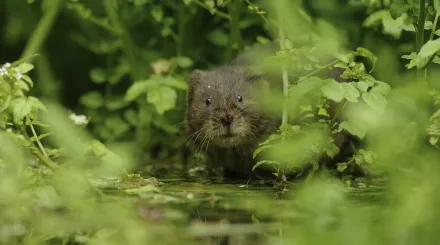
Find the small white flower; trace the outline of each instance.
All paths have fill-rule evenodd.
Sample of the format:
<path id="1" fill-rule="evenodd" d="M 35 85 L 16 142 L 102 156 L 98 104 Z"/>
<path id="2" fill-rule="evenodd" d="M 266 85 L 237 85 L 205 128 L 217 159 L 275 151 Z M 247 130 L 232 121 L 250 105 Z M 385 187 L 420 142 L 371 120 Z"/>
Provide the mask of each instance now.
<path id="1" fill-rule="evenodd" d="M 12 65 L 8 62 L 4 64 L 3 67 L 4 68 L 8 68 Z"/>
<path id="2" fill-rule="evenodd" d="M 19 72 L 16 76 L 17 80 L 21 80 L 22 78 L 22 74 L 20 73 Z"/>
<path id="3" fill-rule="evenodd" d="M 8 71 L 3 67 L 1 68 L 0 69 L 0 76 L 3 76 L 8 74 Z"/>
<path id="4" fill-rule="evenodd" d="M 77 125 L 86 125 L 90 122 L 89 121 L 86 116 L 82 115 L 76 115 L 75 113 L 71 113 L 69 116 L 70 119 Z"/>

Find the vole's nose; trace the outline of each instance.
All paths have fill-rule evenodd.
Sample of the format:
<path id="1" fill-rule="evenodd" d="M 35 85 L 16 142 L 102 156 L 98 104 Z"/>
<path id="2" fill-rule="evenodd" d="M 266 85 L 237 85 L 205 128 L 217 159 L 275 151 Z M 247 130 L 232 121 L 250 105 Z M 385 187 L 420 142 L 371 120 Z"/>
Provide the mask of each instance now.
<path id="1" fill-rule="evenodd" d="M 230 126 L 233 120 L 233 117 L 232 116 L 228 114 L 229 115 L 226 115 L 223 117 L 221 119 L 222 124 L 227 127 L 231 127 Z"/>

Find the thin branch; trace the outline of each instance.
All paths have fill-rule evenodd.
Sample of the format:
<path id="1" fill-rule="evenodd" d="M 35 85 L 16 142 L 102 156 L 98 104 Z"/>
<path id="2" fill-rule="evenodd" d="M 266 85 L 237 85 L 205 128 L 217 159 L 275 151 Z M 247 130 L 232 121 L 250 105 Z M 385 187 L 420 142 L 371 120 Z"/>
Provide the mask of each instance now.
<path id="1" fill-rule="evenodd" d="M 30 119 L 28 118 L 30 117 L 26 117 L 26 120 L 30 121 L 29 122 L 32 133 L 35 138 L 36 142 L 44 156 L 47 158 L 48 156 L 45 150 L 45 149 L 42 144 L 38 138 L 38 135 L 37 135 L 33 125 Z"/>
<path id="2" fill-rule="evenodd" d="M 283 18 L 284 18 L 283 12 L 284 4 L 284 0 L 280 0 L 279 6 L 279 35 L 281 40 L 280 41 L 280 48 L 281 50 L 285 50 L 285 39 L 284 26 L 284 22 Z M 287 100 L 286 99 L 288 95 L 288 77 L 287 72 L 285 66 L 282 67 L 283 87 L 283 91 L 284 99 Z M 287 106 L 285 101 L 283 106 L 282 119 L 282 124 L 287 124 L 288 122 L 288 115 Z"/>

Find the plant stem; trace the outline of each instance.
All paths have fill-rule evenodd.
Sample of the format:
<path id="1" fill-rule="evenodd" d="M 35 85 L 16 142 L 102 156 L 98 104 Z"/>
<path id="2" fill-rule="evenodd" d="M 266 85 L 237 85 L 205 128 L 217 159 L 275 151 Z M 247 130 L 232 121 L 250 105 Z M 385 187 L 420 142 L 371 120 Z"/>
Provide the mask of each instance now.
<path id="1" fill-rule="evenodd" d="M 232 19 L 230 22 L 230 30 L 228 48 L 226 52 L 225 53 L 225 58 L 226 60 L 230 60 L 232 58 L 234 50 L 235 49 L 241 50 L 243 48 L 239 25 L 240 17 L 240 2 L 236 1 L 235 2 L 231 2 L 228 6 L 228 11 L 231 13 Z"/>
<path id="2" fill-rule="evenodd" d="M 436 30 L 437 25 L 439 16 L 439 14 L 437 13 L 434 20 L 431 33 L 429 40 L 433 40 L 434 34 Z"/>
<path id="3" fill-rule="evenodd" d="M 312 76 L 320 72 L 325 69 L 327 69 L 332 66 L 336 64 L 336 63 L 340 61 L 339 60 L 335 60 L 331 62 L 318 69 L 315 70 L 307 74 L 300 79 L 299 79 L 297 83 L 299 83 Z"/>
<path id="4" fill-rule="evenodd" d="M 233 19 L 232 18 L 231 16 L 227 14 L 217 10 L 218 9 L 214 9 L 213 12 L 214 14 L 218 15 L 218 16 L 223 18 L 229 20 L 229 21 Z M 196 4 L 205 9 L 209 11 L 211 11 L 211 8 L 210 8 L 200 1 L 198 0 L 192 0 L 192 2 L 196 3 Z"/>
<path id="5" fill-rule="evenodd" d="M 439 16 L 439 14 L 437 13 L 434 19 L 434 20 L 431 32 L 429 39 L 429 41 L 433 40 L 434 34 L 436 30 L 437 25 Z M 425 85 L 427 85 L 427 79 L 428 67 L 429 63 L 433 60 L 436 55 L 435 53 L 430 59 L 424 69 L 424 75 Z"/>
<path id="6" fill-rule="evenodd" d="M 424 44 L 424 34 L 425 14 L 425 1 L 427 0 L 420 0 L 420 7 L 418 25 L 417 29 L 416 46 L 416 52 L 419 53 L 421 49 L 421 48 Z M 417 70 L 417 81 L 420 83 L 424 83 L 426 86 L 426 77 L 425 75 L 423 80 L 422 77 L 422 73 L 420 68 L 418 69 Z"/>
<path id="7" fill-rule="evenodd" d="M 50 31 L 60 11 L 64 1 L 60 0 L 53 0 L 53 4 L 52 8 L 48 9 L 47 11 L 39 21 L 28 42 L 23 52 L 20 57 L 20 59 L 30 56 L 36 53 L 40 50 Z"/>
<path id="8" fill-rule="evenodd" d="M 288 120 L 287 102 L 288 90 L 288 75 L 285 66 L 282 67 L 283 88 L 284 102 L 282 116 L 282 125 L 287 124 Z M 281 50 L 285 50 L 285 43 L 284 22 L 284 17 L 283 12 L 284 4 L 284 0 L 280 0 L 279 6 L 278 16 L 279 14 L 279 28 L 280 44 L 280 48 Z"/>
<path id="9" fill-rule="evenodd" d="M 131 68 L 131 77 L 133 81 L 135 81 L 143 78 L 143 74 L 142 70 L 138 65 L 136 57 L 134 50 L 134 43 L 121 20 L 119 18 L 117 10 L 118 9 L 118 5 L 117 1 L 113 0 L 107 0 L 103 2 L 104 6 L 108 16 L 111 22 L 115 27 L 118 31 L 123 42 L 122 48 L 129 63 Z"/>
<path id="10" fill-rule="evenodd" d="M 42 144 L 38 138 L 38 135 L 37 135 L 32 123 L 30 119 L 28 118 L 30 117 L 26 117 L 26 120 L 30 121 L 29 122 L 32 133 L 35 138 L 36 142 L 44 156 L 45 157 L 47 158 L 48 157 L 46 152 L 45 149 Z"/>
<path id="11" fill-rule="evenodd" d="M 46 165 L 47 167 L 53 171 L 54 171 L 59 167 L 48 158 L 41 154 L 39 150 L 32 144 L 33 148 L 36 150 L 32 151 L 36 156 L 36 157 L 40 159 L 42 163 Z M 18 126 L 24 137 L 30 142 L 32 142 L 32 141 L 26 131 L 25 127 L 22 125 L 20 126 Z"/>

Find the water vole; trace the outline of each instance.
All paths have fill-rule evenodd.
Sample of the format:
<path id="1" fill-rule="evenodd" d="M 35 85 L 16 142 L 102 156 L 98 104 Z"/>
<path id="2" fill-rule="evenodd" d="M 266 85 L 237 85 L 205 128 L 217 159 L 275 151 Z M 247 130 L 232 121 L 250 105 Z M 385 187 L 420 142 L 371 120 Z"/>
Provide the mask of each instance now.
<path id="1" fill-rule="evenodd" d="M 256 146 L 267 134 L 276 131 L 277 125 L 274 120 L 260 110 L 258 95 L 254 92 L 268 85 L 262 77 L 248 68 L 237 63 L 232 63 L 208 71 L 194 70 L 189 77 L 189 88 L 187 97 L 186 126 L 187 132 L 191 140 L 195 143 L 197 148 L 206 152 L 208 157 L 208 163 L 217 166 L 222 166 L 225 177 L 247 178 L 253 176 L 252 166 L 256 163 L 252 156 Z"/>

